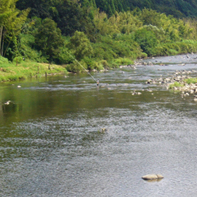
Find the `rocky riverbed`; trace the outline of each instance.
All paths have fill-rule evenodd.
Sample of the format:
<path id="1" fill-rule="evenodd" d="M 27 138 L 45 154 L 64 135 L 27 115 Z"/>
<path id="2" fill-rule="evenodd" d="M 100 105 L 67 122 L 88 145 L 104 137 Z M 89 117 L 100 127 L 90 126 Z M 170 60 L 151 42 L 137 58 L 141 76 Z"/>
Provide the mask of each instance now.
<path id="1" fill-rule="evenodd" d="M 168 89 L 175 91 L 181 92 L 181 97 L 193 96 L 194 97 L 194 101 L 197 102 L 197 70 L 178 70 L 170 76 L 166 77 L 161 77 L 154 79 L 148 79 L 146 82 L 146 84 L 153 84 L 160 85 Z M 150 65 L 154 64 L 152 62 L 148 62 L 148 63 L 143 62 L 141 64 L 146 65 Z M 160 61 L 160 66 L 168 66 L 170 65 L 162 62 L 161 63 Z M 186 63 L 182 62 L 179 62 L 179 66 L 186 66 Z M 186 58 L 189 59 L 189 55 L 186 55 Z M 196 59 L 196 57 L 193 57 L 193 59 Z M 180 57 L 183 59 L 183 56 Z"/>

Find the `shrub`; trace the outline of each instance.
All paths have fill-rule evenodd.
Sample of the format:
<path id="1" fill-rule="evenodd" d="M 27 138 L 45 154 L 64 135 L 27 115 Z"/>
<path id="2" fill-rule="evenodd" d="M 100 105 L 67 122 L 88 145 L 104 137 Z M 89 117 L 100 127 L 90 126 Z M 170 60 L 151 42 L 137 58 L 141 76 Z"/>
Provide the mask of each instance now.
<path id="1" fill-rule="evenodd" d="M 143 52 L 137 57 L 140 58 L 146 58 L 148 55 L 144 52 Z"/>
<path id="2" fill-rule="evenodd" d="M 76 31 L 74 35 L 71 37 L 70 42 L 70 47 L 74 52 L 75 57 L 79 60 L 80 60 L 86 57 L 90 57 L 93 53 L 93 49 L 91 45 L 90 41 L 86 35 L 82 32 Z"/>
<path id="3" fill-rule="evenodd" d="M 101 71 L 99 70 L 104 70 L 103 64 L 100 62 L 96 62 L 96 64 L 95 69 Z"/>
<path id="4" fill-rule="evenodd" d="M 157 44 L 157 40 L 154 32 L 153 31 L 149 31 L 145 29 L 140 29 L 135 32 L 135 41 L 139 44 L 143 51 L 144 52 L 148 54 L 149 56 L 153 55 L 153 48 L 155 48 Z"/>
<path id="5" fill-rule="evenodd" d="M 174 49 L 169 49 L 168 54 L 171 55 L 177 55 L 178 53 L 179 52 Z"/>
<path id="6" fill-rule="evenodd" d="M 96 68 L 97 66 L 95 61 L 93 59 L 86 57 L 80 62 L 84 62 L 82 63 L 87 66 L 85 67 L 89 70 L 97 69 Z"/>
<path id="7" fill-rule="evenodd" d="M 77 73 L 84 72 L 87 67 L 86 63 L 83 61 L 79 62 L 79 63 L 75 61 L 75 62 L 72 63 L 66 66 L 67 71 Z"/>
<path id="8" fill-rule="evenodd" d="M 119 59 L 115 59 L 115 61 L 119 66 L 122 65 L 129 65 L 134 63 L 131 59 L 127 58 L 117 58 Z"/>
<path id="9" fill-rule="evenodd" d="M 104 68 L 108 68 L 109 67 L 109 63 L 105 60 L 101 60 L 100 62 Z"/>
<path id="10" fill-rule="evenodd" d="M 7 64 L 8 63 L 8 59 L 3 57 L 0 55 L 0 64 Z"/>
<path id="11" fill-rule="evenodd" d="M 15 64 L 16 62 L 16 65 L 21 63 L 23 61 L 23 57 L 22 56 L 18 56 L 14 58 L 13 61 Z"/>

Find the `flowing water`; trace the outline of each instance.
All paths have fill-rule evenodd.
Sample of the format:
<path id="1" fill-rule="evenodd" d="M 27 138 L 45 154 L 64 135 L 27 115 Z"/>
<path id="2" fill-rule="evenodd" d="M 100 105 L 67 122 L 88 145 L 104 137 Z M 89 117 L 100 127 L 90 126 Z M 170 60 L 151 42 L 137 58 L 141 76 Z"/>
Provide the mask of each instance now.
<path id="1" fill-rule="evenodd" d="M 131 67 L 109 71 L 104 73 L 93 73 L 94 78 L 101 80 L 99 88 L 88 74 L 49 77 L 35 80 L 1 84 L 0 91 L 0 196 L 35 197 L 47 196 L 52 197 L 131 197 L 147 197 L 151 196 L 174 197 L 196 196 L 197 184 L 197 124 L 196 120 L 197 106 L 192 97 L 182 99 L 179 93 L 174 93 L 159 85 L 149 85 L 144 82 L 150 78 L 157 78 L 161 76 L 170 76 L 177 70 L 197 70 L 195 61 L 196 55 L 157 58 L 150 60 L 157 64 L 153 66 L 138 66 L 135 70 Z M 164 179 L 158 182 L 148 182 L 141 179 L 142 175 L 157 173 L 164 175 Z M 103 127 L 108 131 L 104 133 L 99 132 Z M 7 100 L 12 100 L 8 106 L 4 104 Z M 140 94 L 132 95 L 133 91 L 142 93 Z M 169 63 L 164 66 L 158 65 L 162 63 Z M 185 61 L 186 65 L 182 66 Z"/>

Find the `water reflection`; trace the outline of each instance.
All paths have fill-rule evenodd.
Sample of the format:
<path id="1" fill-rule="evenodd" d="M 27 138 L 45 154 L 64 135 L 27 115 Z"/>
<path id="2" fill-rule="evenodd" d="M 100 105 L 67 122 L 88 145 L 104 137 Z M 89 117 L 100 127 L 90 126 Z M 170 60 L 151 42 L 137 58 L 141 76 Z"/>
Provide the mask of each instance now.
<path id="1" fill-rule="evenodd" d="M 2 107 L 2 110 L 4 114 L 8 113 L 12 113 L 22 111 L 22 105 L 18 105 L 11 102 L 8 104 L 4 104 L 0 107 Z"/>

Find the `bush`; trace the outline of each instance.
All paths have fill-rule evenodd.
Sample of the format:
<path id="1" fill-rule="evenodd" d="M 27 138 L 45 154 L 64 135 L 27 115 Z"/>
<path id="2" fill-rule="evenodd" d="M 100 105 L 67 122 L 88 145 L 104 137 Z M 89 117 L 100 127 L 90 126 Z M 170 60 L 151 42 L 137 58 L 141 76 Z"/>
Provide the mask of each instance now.
<path id="1" fill-rule="evenodd" d="M 84 72 L 87 68 L 87 64 L 83 61 L 79 62 L 79 63 L 75 61 L 74 62 L 66 66 L 67 71 L 70 72 L 79 73 Z"/>
<path id="2" fill-rule="evenodd" d="M 96 63 L 93 59 L 86 57 L 81 61 L 83 61 L 88 69 L 89 70 L 94 70 L 96 67 Z"/>
<path id="3" fill-rule="evenodd" d="M 108 68 L 109 67 L 109 63 L 105 60 L 101 60 L 100 62 L 104 68 Z"/>
<path id="4" fill-rule="evenodd" d="M 179 52 L 174 49 L 169 49 L 169 50 L 168 54 L 171 55 L 177 55 L 178 53 Z"/>
<path id="5" fill-rule="evenodd" d="M 141 56 L 141 49 L 138 43 L 134 41 L 133 36 L 134 35 L 123 35 L 125 36 L 118 35 L 115 40 L 110 37 L 111 36 L 102 36 L 99 41 L 97 41 L 94 45 L 93 43 L 94 53 L 94 58 L 99 60 L 101 59 L 109 61 L 111 61 L 114 59 L 121 57 L 123 58 L 126 57 L 133 59 L 135 59 Z"/>
<path id="6" fill-rule="evenodd" d="M 148 55 L 146 53 L 142 52 L 138 57 L 139 58 L 146 58 Z"/>
<path id="7" fill-rule="evenodd" d="M 23 61 L 23 57 L 22 56 L 18 56 L 14 58 L 13 61 L 15 64 L 16 62 L 16 65 L 21 63 Z"/>
<path id="8" fill-rule="evenodd" d="M 27 34 L 21 34 L 20 36 L 19 51 L 21 55 L 26 59 L 24 60 L 28 59 L 38 62 L 43 62 L 47 63 L 48 61 L 46 56 L 44 57 L 41 51 L 36 50 L 34 46 L 35 42 L 35 39 L 33 35 Z"/>
<path id="9" fill-rule="evenodd" d="M 63 37 L 64 41 L 64 46 L 63 46 L 59 48 L 60 50 L 60 52 L 58 56 L 58 59 L 56 59 L 56 62 L 60 64 L 68 64 L 73 63 L 73 62 L 75 58 L 74 54 L 67 48 L 69 42 L 69 38 L 67 37 Z"/>
<path id="10" fill-rule="evenodd" d="M 91 45 L 90 41 L 86 35 L 82 32 L 76 31 L 74 35 L 71 37 L 69 47 L 70 45 L 70 47 L 74 52 L 75 57 L 79 60 L 80 60 L 86 57 L 90 57 L 93 53 L 93 49 Z"/>
<path id="11" fill-rule="evenodd" d="M 7 58 L 5 58 L 0 55 L 0 64 L 7 64 L 9 62 Z"/>
<path id="12" fill-rule="evenodd" d="M 99 70 L 104 70 L 103 64 L 100 62 L 96 62 L 96 64 L 95 69 L 101 71 Z"/>
<path id="13" fill-rule="evenodd" d="M 135 32 L 135 40 L 140 46 L 143 51 L 144 52 L 148 54 L 149 56 L 153 55 L 153 50 L 156 46 L 157 44 L 157 40 L 154 32 L 153 31 L 149 31 L 145 29 L 140 29 Z"/>
<path id="14" fill-rule="evenodd" d="M 115 61 L 119 66 L 122 65 L 129 65 L 134 63 L 131 59 L 127 58 L 117 58 L 119 59 L 115 59 Z"/>

